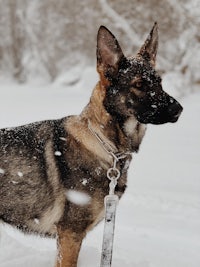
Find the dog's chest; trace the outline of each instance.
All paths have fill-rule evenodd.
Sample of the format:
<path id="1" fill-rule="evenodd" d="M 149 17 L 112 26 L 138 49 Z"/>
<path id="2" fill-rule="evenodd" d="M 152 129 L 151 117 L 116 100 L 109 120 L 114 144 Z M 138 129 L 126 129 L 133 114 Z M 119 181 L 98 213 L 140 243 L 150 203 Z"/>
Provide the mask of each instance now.
<path id="1" fill-rule="evenodd" d="M 132 118 L 127 119 L 125 122 L 123 127 L 125 132 L 127 136 L 130 136 L 134 134 L 137 126 L 138 122 L 136 119 L 131 117 Z"/>
<path id="2" fill-rule="evenodd" d="M 130 148 L 134 153 L 135 149 L 137 151 L 141 143 L 145 133 L 146 129 L 146 125 L 144 124 L 139 123 L 134 117 L 131 117 L 127 119 L 124 124 L 123 127 L 125 133 L 128 138 L 131 147 Z"/>

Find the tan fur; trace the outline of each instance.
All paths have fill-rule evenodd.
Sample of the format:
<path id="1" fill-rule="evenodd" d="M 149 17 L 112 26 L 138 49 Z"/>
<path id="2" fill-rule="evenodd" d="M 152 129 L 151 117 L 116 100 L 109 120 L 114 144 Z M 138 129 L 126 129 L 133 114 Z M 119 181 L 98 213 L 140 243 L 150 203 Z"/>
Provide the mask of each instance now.
<path id="1" fill-rule="evenodd" d="M 90 102 L 83 111 L 80 116 L 71 117 L 67 122 L 66 127 L 70 134 L 71 134 L 82 144 L 90 151 L 94 154 L 101 158 L 103 166 L 105 168 L 105 160 L 109 165 L 112 163 L 112 159 L 97 140 L 95 136 L 91 132 L 88 127 L 90 123 L 92 128 L 100 136 L 102 140 L 109 144 L 113 149 L 114 152 L 116 149 L 115 145 L 106 137 L 105 130 L 111 118 L 110 114 L 108 114 L 103 106 L 103 100 L 105 96 L 104 93 L 104 86 L 99 82 L 96 86 L 91 97 Z"/>
<path id="2" fill-rule="evenodd" d="M 81 117 L 85 117 L 94 122 L 92 123 L 100 124 L 104 126 L 105 127 L 111 119 L 111 117 L 109 113 L 107 113 L 103 105 L 103 103 L 105 96 L 106 91 L 105 86 L 106 86 L 104 82 L 101 81 L 97 83 L 97 84 L 93 91 L 90 101 L 89 105 L 85 108 L 81 115 Z"/>
<path id="3" fill-rule="evenodd" d="M 67 123 L 67 129 L 69 133 L 73 135 L 78 142 L 84 146 L 84 147 L 95 155 L 99 155 L 97 156 L 100 157 L 102 161 L 101 162 L 102 167 L 105 168 L 109 166 L 110 165 L 105 164 L 105 162 L 109 162 L 107 163 L 111 165 L 112 159 L 99 143 L 96 139 L 95 137 L 90 131 L 88 127 L 88 121 L 80 121 L 80 118 L 78 117 L 72 117 L 74 118 L 70 118 Z"/>
<path id="4" fill-rule="evenodd" d="M 83 237 L 84 236 L 77 236 L 73 233 L 68 230 L 63 230 L 59 227 L 57 227 L 57 232 L 58 236 L 57 240 L 58 248 L 58 254 L 57 258 L 56 267 L 76 267 L 77 265 L 78 256 L 80 249 Z"/>
<path id="5" fill-rule="evenodd" d="M 140 143 L 141 143 L 142 139 L 144 136 L 146 130 L 146 126 L 145 124 L 141 124 L 136 120 L 134 116 L 133 116 L 129 118 L 125 124 L 124 127 L 126 134 L 135 140 L 135 142 Z"/>

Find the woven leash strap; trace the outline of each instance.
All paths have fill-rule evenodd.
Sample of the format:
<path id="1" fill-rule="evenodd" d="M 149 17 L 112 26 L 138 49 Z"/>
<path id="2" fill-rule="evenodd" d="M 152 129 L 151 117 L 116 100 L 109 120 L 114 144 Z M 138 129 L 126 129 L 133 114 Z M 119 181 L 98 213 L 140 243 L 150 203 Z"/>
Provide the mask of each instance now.
<path id="1" fill-rule="evenodd" d="M 118 197 L 115 195 L 111 196 L 107 195 L 105 199 L 105 205 L 106 211 L 104 228 L 103 241 L 102 247 L 101 264 L 100 266 L 103 267 L 110 267 L 112 263 L 112 258 L 113 246 L 114 236 L 115 222 L 116 208 L 118 201 Z"/>
<path id="2" fill-rule="evenodd" d="M 115 193 L 115 188 L 117 184 L 117 180 L 118 180 L 120 176 L 120 172 L 119 171 L 116 167 L 116 163 L 120 159 L 115 157 L 113 167 L 108 170 L 107 173 L 107 177 L 110 181 L 109 188 L 110 188 L 109 193 L 110 194 L 106 196 L 104 200 L 105 204 L 105 221 L 104 226 L 103 241 L 102 248 L 101 263 L 100 267 L 110 267 L 112 263 L 113 244 L 114 238 L 115 223 L 116 209 L 118 202 L 119 198 L 118 197 Z"/>

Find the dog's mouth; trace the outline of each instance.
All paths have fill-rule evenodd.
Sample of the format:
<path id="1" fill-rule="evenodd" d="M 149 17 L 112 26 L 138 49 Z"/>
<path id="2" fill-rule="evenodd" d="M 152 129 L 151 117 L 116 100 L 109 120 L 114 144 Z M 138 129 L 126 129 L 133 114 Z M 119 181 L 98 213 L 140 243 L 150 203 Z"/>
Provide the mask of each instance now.
<path id="1" fill-rule="evenodd" d="M 177 113 L 179 114 L 174 115 L 172 119 L 171 118 L 170 122 L 173 123 L 177 122 L 179 118 L 181 113 L 182 113 L 182 110 L 181 110 Z"/>

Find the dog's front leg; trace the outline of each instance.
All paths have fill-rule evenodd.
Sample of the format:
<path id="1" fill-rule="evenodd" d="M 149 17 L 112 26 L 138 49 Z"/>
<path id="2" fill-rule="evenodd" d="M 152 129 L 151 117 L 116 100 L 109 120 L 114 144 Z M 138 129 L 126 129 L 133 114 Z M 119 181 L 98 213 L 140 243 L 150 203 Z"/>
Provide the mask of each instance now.
<path id="1" fill-rule="evenodd" d="M 58 235 L 57 239 L 57 243 L 58 253 L 56 263 L 56 267 L 77 267 L 77 262 L 80 249 L 81 245 L 84 235 L 80 234 L 77 234 L 73 232 L 68 229 L 63 230 L 62 228 L 58 226 L 57 229 L 57 235 Z"/>

